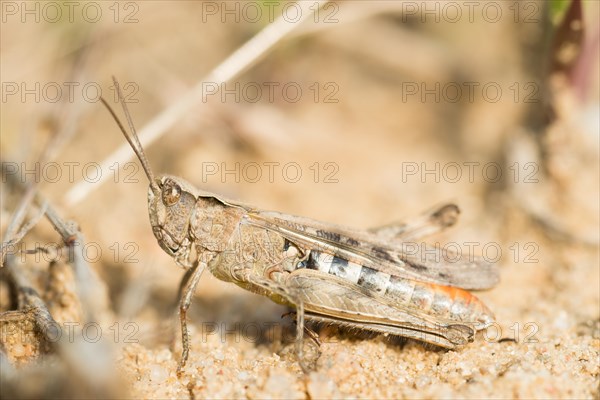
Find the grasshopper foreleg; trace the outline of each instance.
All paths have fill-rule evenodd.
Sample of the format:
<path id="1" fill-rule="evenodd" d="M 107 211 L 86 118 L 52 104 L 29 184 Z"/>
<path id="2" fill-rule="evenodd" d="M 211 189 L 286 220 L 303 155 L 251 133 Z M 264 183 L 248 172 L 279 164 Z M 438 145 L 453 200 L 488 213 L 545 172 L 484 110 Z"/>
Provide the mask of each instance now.
<path id="1" fill-rule="evenodd" d="M 190 345 L 189 342 L 189 334 L 187 326 L 187 310 L 189 309 L 195 289 L 205 268 L 206 264 L 199 261 L 195 261 L 190 269 L 186 273 L 183 278 L 180 287 L 179 313 L 182 335 L 182 355 L 177 370 L 177 375 L 180 376 L 186 363 L 188 358 Z"/>

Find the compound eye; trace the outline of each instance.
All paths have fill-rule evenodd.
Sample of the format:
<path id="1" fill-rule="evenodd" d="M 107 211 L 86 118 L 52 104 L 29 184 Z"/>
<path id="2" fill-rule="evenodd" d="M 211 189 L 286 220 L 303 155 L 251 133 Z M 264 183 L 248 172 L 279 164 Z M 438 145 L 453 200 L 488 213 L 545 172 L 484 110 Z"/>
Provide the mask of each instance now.
<path id="1" fill-rule="evenodd" d="M 162 195 L 162 199 L 163 203 L 167 206 L 172 206 L 176 204 L 180 200 L 181 196 L 181 188 L 175 183 L 171 181 L 167 181 L 164 185 Z"/>

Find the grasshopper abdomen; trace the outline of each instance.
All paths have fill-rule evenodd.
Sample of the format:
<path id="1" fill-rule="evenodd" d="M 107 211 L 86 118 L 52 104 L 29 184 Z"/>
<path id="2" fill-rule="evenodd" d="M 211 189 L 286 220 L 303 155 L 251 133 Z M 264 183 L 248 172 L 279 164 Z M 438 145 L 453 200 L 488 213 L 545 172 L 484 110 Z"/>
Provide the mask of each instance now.
<path id="1" fill-rule="evenodd" d="M 424 282 L 393 275 L 351 262 L 340 257 L 313 250 L 305 264 L 299 266 L 319 271 L 325 274 L 336 276 L 356 285 L 366 293 L 381 296 L 399 307 L 412 308 L 441 319 L 465 323 L 471 323 L 476 326 L 481 326 L 494 320 L 493 313 L 476 297 L 464 289 Z"/>

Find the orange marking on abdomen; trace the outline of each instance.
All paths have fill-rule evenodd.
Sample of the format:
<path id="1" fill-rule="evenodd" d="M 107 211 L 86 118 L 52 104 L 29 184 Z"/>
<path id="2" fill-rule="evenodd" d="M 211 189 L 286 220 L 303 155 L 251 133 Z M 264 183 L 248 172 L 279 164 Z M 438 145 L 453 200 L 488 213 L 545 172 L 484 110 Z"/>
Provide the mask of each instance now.
<path id="1" fill-rule="evenodd" d="M 422 283 L 425 285 L 429 286 L 433 292 L 441 292 L 445 294 L 454 301 L 458 299 L 462 300 L 467 306 L 473 302 L 481 305 L 481 301 L 477 297 L 466 290 L 452 286 L 448 286 L 431 283 Z"/>

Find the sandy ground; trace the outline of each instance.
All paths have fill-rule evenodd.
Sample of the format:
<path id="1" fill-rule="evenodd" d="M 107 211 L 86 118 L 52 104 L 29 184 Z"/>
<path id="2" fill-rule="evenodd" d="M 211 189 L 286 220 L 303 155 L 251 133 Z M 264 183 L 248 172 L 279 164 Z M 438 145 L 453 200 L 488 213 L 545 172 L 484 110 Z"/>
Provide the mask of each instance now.
<path id="1" fill-rule="evenodd" d="M 146 151 L 154 170 L 182 176 L 199 187 L 260 207 L 364 229 L 414 216 L 434 205 L 453 200 L 462 208 L 458 225 L 427 240 L 436 246 L 452 245 L 498 262 L 502 280 L 495 288 L 477 294 L 495 314 L 497 322 L 462 349 L 446 351 L 412 341 L 325 326 L 312 326 L 322 341 L 318 360 L 311 340 L 304 343 L 316 370 L 304 375 L 294 357 L 292 320 L 281 316 L 289 310 L 204 273 L 190 311 L 192 346 L 188 365 L 180 379 L 175 372 L 181 349 L 175 303 L 182 271 L 158 246 L 148 223 L 145 175 L 131 164 L 74 206 L 67 206 L 65 194 L 83 174 L 79 166 L 74 179 L 42 180 L 40 189 L 101 253 L 89 263 L 101 287 L 93 299 L 101 340 L 93 343 L 94 330 L 85 330 L 86 314 L 71 268 L 27 257 L 19 265 L 63 331 L 62 339 L 48 345 L 38 335 L 33 314 L 15 309 L 8 284 L 0 283 L 2 342 L 1 372 L 3 397 L 101 396 L 151 398 L 600 398 L 600 316 L 598 91 L 598 77 L 589 81 L 583 100 L 557 82 L 540 89 L 538 103 L 524 102 L 527 82 L 539 82 L 535 50 L 539 25 L 516 25 L 511 17 L 492 25 L 478 18 L 474 23 L 403 23 L 396 11 L 367 18 L 365 8 L 339 14 L 340 23 L 288 39 L 239 79 L 242 84 L 271 82 L 299 84 L 305 94 L 295 103 L 279 93 L 272 102 L 263 96 L 257 103 L 216 98 L 196 107 Z M 130 107 L 138 129 L 169 105 L 179 100 L 190 86 L 260 28 L 250 24 L 198 23 L 201 2 L 184 2 L 179 9 L 157 2 L 140 4 L 137 24 L 123 25 L 104 20 L 97 24 L 34 24 L 11 20 L 2 29 L 2 82 L 68 81 L 72 58 L 85 32 L 90 32 L 90 50 L 79 66 L 84 72 L 79 78 L 108 88 L 111 73 L 139 88 Z M 35 161 L 54 126 L 61 121 L 48 101 L 2 101 L 2 161 Z M 107 113 L 96 103 L 83 102 L 76 133 L 57 157 L 57 162 L 99 163 L 124 142 Z M 481 95 L 455 102 L 406 96 L 408 83 L 445 84 L 468 81 L 498 84 L 505 94 L 495 103 Z M 43 220 L 23 239 L 27 246 L 62 242 L 50 225 Z M 2 232 L 21 194 L 3 181 Z M 534 122 L 549 101 L 555 109 L 555 119 L 540 125 Z M 497 179 L 484 167 L 491 162 L 503 175 Z M 33 55 L 30 50 L 43 37 L 44 43 Z M 71 342 L 67 324 L 76 324 Z M 522 91 L 515 102 L 514 83 Z M 269 165 L 276 166 L 270 180 Z"/>

